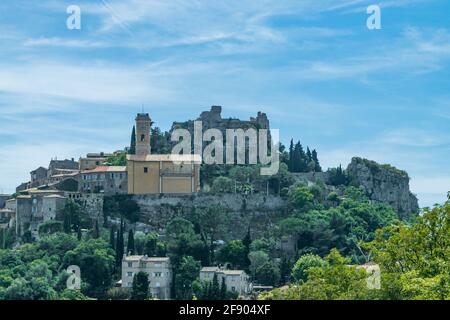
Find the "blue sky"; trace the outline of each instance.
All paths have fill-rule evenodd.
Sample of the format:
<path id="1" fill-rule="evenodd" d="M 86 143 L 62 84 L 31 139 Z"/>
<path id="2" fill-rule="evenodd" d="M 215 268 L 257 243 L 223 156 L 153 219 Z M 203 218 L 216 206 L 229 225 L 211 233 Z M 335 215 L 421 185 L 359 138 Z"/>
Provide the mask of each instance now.
<path id="1" fill-rule="evenodd" d="M 362 156 L 409 171 L 412 191 L 418 195 L 422 206 L 443 202 L 450 187 L 450 2 L 443 0 L 389 0 L 381 1 L 351 0 L 218 1 L 108 0 L 47 0 L 35 1 L 15 0 L 0 2 L 0 192 L 13 192 L 16 185 L 27 180 L 32 169 L 47 165 L 51 158 L 76 158 L 88 152 L 116 150 L 128 144 L 135 113 L 141 110 L 142 103 L 158 126 L 167 130 L 172 122 L 195 118 L 212 105 L 222 105 L 224 117 L 248 118 L 260 110 L 268 114 L 273 128 L 279 128 L 283 143 L 293 137 L 316 149 L 324 167 L 348 164 L 352 156 Z M 382 12 L 382 30 L 368 30 L 366 8 L 372 4 L 379 4 Z M 81 6 L 82 30 L 67 30 L 68 5 Z"/>

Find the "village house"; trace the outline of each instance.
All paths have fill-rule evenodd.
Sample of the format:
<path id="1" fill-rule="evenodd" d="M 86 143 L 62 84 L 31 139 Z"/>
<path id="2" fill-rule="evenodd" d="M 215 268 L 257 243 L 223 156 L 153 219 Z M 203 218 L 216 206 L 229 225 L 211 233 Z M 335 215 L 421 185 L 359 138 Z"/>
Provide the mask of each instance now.
<path id="1" fill-rule="evenodd" d="M 31 231 L 33 237 L 37 238 L 40 225 L 50 220 L 54 220 L 56 216 L 65 206 L 65 199 L 64 192 L 57 190 L 30 190 L 28 195 L 20 195 L 15 199 L 15 204 L 10 203 L 11 210 L 15 210 L 15 222 L 16 234 L 20 237 L 27 231 Z"/>
<path id="2" fill-rule="evenodd" d="M 7 194 L 0 194 L 0 209 L 5 208 L 6 202 L 7 200 L 11 198 L 11 195 Z"/>
<path id="3" fill-rule="evenodd" d="M 88 153 L 85 157 L 81 157 L 79 160 L 79 169 L 80 171 L 91 170 L 97 167 L 102 165 L 106 162 L 107 158 L 114 155 L 113 153 L 108 153 L 100 152 L 98 153 Z"/>
<path id="4" fill-rule="evenodd" d="M 111 195 L 126 194 L 128 186 L 126 166 L 98 166 L 93 169 L 82 171 L 79 176 L 79 192 L 86 193 L 102 193 L 106 195 Z"/>
<path id="5" fill-rule="evenodd" d="M 221 279 L 225 279 L 225 283 L 228 291 L 229 291 L 243 295 L 249 294 L 251 291 L 251 284 L 249 280 L 249 276 L 242 270 L 228 270 L 222 269 L 218 267 L 203 267 L 200 271 L 200 280 L 205 282 L 209 282 L 213 281 L 214 275 L 218 275 L 217 276 L 218 281 L 221 286 L 223 280 Z"/>
<path id="6" fill-rule="evenodd" d="M 173 193 L 194 193 L 199 191 L 200 187 L 200 169 L 201 159 L 200 155 L 181 155 L 169 154 L 165 155 L 155 154 L 151 154 L 150 133 L 151 120 L 148 114 L 138 114 L 136 118 L 136 144 L 135 146 L 136 154 L 127 155 L 128 189 L 129 194 Z"/>
<path id="7" fill-rule="evenodd" d="M 122 274 L 121 283 L 124 288 L 132 288 L 133 277 L 139 272 L 144 272 L 148 274 L 149 278 L 149 291 L 152 297 L 164 300 L 170 299 L 173 274 L 172 266 L 168 257 L 152 257 L 137 255 L 128 256 L 124 255 L 122 262 Z"/>

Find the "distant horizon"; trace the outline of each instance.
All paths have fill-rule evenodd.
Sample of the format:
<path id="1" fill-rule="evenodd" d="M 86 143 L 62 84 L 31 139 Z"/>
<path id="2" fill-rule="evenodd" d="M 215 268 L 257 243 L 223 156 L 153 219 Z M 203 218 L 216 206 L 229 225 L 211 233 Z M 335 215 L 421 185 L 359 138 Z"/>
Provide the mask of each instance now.
<path id="1" fill-rule="evenodd" d="M 144 108 L 158 127 L 168 131 L 172 122 L 193 119 L 213 105 L 222 105 L 222 116 L 246 119 L 260 111 L 266 112 L 272 128 L 279 128 L 282 142 L 287 146 L 291 138 L 317 150 L 323 168 L 345 166 L 356 156 L 395 166 L 409 173 L 411 191 L 418 195 L 420 206 L 443 203 L 450 188 L 450 93 L 450 18 L 450 3 L 437 0 L 377 0 L 381 10 L 381 30 L 368 30 L 366 23 L 368 6 L 374 3 L 370 0 L 341 0 L 231 1 L 209 2 L 116 0 L 38 1 L 16 0 L 0 2 L 0 42 L 0 192 L 12 193 L 17 185 L 28 180 L 30 171 L 40 166 L 47 166 L 52 157 L 69 158 L 128 144 L 135 114 Z M 82 12 L 80 30 L 67 28 L 67 7 L 77 4 Z"/>

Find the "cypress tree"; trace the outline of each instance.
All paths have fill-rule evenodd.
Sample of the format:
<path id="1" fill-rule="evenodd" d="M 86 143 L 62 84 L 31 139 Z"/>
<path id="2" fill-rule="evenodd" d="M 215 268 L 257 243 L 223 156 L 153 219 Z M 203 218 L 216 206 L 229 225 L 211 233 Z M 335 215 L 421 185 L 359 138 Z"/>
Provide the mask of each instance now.
<path id="1" fill-rule="evenodd" d="M 82 227 L 78 226 L 77 234 L 77 238 L 80 242 L 82 239 L 82 235 L 81 228 Z"/>
<path id="2" fill-rule="evenodd" d="M 290 143 L 289 152 L 289 156 L 288 169 L 290 172 L 294 172 L 294 148 L 293 139 L 291 139 Z"/>
<path id="3" fill-rule="evenodd" d="M 135 249 L 134 238 L 134 234 L 132 229 L 131 228 L 128 234 L 127 250 L 127 254 L 134 255 Z"/>
<path id="4" fill-rule="evenodd" d="M 306 158 L 308 164 L 312 159 L 312 155 L 310 150 L 309 147 L 307 147 Z"/>
<path id="5" fill-rule="evenodd" d="M 63 229 L 65 233 L 69 234 L 71 233 L 71 229 L 70 216 L 67 212 L 64 212 L 64 214 Z"/>
<path id="6" fill-rule="evenodd" d="M 115 239 L 115 233 L 113 228 L 111 228 L 110 231 L 110 237 L 109 242 L 110 246 L 114 251 L 115 249 L 115 244 L 116 246 Z"/>
<path id="7" fill-rule="evenodd" d="M 145 300 L 148 298 L 149 294 L 149 283 L 148 274 L 145 272 L 140 272 L 136 273 L 133 278 L 132 287 L 131 300 Z"/>
<path id="8" fill-rule="evenodd" d="M 98 220 L 96 220 L 94 228 L 94 233 L 93 237 L 96 239 L 98 239 L 100 236 L 100 232 L 99 227 Z"/>
<path id="9" fill-rule="evenodd" d="M 302 153 L 303 151 L 300 142 L 297 142 L 294 147 L 293 156 L 292 161 L 293 159 L 292 168 L 292 172 L 297 172 L 295 173 L 302 172 L 303 167 L 301 163 L 303 159 L 302 158 Z"/>
<path id="10" fill-rule="evenodd" d="M 128 154 L 134 154 L 136 153 L 135 149 L 136 143 L 136 139 L 135 126 L 133 126 L 131 136 L 130 146 Z"/>
<path id="11" fill-rule="evenodd" d="M 215 273 L 212 281 L 211 292 L 211 299 L 214 300 L 219 300 L 220 298 L 220 286 L 218 280 L 217 274 Z"/>
<path id="12" fill-rule="evenodd" d="M 123 223 L 121 222 L 120 228 L 117 232 L 116 251 L 116 265 L 120 267 L 122 260 L 124 252 L 124 248 L 123 229 Z"/>
<path id="13" fill-rule="evenodd" d="M 225 280 L 225 276 L 224 278 L 223 276 L 220 290 L 220 298 L 221 300 L 225 300 L 227 296 L 227 288 Z"/>
<path id="14" fill-rule="evenodd" d="M 322 172 L 322 169 L 319 162 L 318 157 L 317 151 L 314 149 L 312 152 L 312 159 L 315 163 L 315 172 Z"/>
<path id="15" fill-rule="evenodd" d="M 250 252 L 250 246 L 252 241 L 251 238 L 250 227 L 249 225 L 247 232 L 247 233 L 243 239 L 242 242 L 245 247 L 245 266 L 246 268 L 249 267 L 250 263 L 248 256 Z"/>

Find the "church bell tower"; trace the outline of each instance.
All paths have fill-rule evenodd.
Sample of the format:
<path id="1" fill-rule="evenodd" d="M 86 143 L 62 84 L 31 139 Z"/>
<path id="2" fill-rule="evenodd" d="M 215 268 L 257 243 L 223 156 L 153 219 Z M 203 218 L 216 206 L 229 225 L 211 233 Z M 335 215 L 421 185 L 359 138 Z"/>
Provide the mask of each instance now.
<path id="1" fill-rule="evenodd" d="M 151 124 L 151 120 L 148 113 L 138 113 L 136 119 L 136 155 L 148 155 L 151 153 L 150 130 Z"/>

